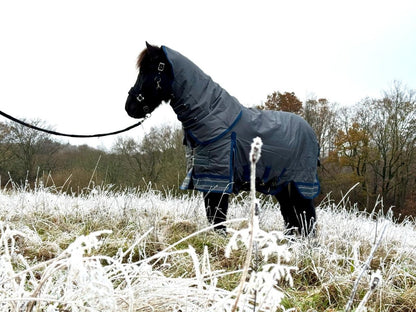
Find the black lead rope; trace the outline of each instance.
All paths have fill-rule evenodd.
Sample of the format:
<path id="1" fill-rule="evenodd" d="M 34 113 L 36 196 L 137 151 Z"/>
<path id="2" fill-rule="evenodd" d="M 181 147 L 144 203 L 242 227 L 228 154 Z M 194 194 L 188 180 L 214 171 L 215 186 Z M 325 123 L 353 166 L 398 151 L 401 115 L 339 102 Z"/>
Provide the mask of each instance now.
<path id="1" fill-rule="evenodd" d="M 144 118 L 137 123 L 130 126 L 124 129 L 112 132 L 87 135 L 71 134 L 62 133 L 51 130 L 41 128 L 27 123 L 14 117 L 7 114 L 0 110 L 0 115 L 1 115 L 15 122 L 32 129 L 50 134 L 52 135 L 69 137 L 76 138 L 86 138 L 101 137 L 114 135 L 122 133 L 130 130 L 142 124 L 147 117 Z"/>

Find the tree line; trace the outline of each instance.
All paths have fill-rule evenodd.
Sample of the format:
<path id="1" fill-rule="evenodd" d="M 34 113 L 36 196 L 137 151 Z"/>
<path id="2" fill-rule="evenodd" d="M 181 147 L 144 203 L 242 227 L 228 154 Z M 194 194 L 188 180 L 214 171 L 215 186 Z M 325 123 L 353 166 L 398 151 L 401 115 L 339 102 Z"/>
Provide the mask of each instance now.
<path id="1" fill-rule="evenodd" d="M 304 117 L 316 132 L 321 149 L 321 165 L 319 172 L 323 194 L 332 193 L 337 199 L 354 185 L 359 182 L 358 187 L 354 188 L 350 194 L 351 202 L 358 203 L 359 207 L 371 210 L 378 203 L 376 209 L 388 209 L 393 206 L 393 210 L 397 216 L 416 215 L 416 161 L 415 157 L 416 147 L 416 93 L 399 82 L 394 82 L 390 89 L 383 92 L 380 98 L 365 98 L 352 107 L 342 107 L 323 98 L 310 98 L 303 103 L 291 92 L 275 92 L 267 97 L 267 101 L 258 108 L 281 110 L 293 112 Z"/>
<path id="2" fill-rule="evenodd" d="M 102 186 L 118 189 L 133 187 L 164 189 L 172 189 L 178 186 L 185 174 L 185 152 L 181 130 L 170 127 L 152 128 L 149 134 L 140 141 L 130 138 L 118 138 L 109 152 L 86 145 L 75 146 L 54 141 L 51 135 L 34 130 L 12 122 L 0 123 L 0 181 L 1 187 L 16 186 L 33 186 L 40 183 L 47 187 L 54 187 L 61 191 L 76 193 L 87 191 L 93 187 Z M 27 122 L 43 128 L 48 128 L 41 121 L 33 120 Z"/>
<path id="3" fill-rule="evenodd" d="M 274 92 L 267 96 L 267 100 L 257 108 L 294 112 L 305 118 L 315 131 L 321 148 L 321 165 L 318 172 L 322 188 L 321 200 L 326 194 L 331 193 L 331 199 L 338 200 L 353 186 L 359 183 L 349 194 L 350 199 L 362 209 L 387 209 L 393 206 L 393 211 L 398 215 L 416 215 L 416 161 L 414 156 L 416 149 L 416 102 L 415 91 L 409 89 L 398 82 L 394 82 L 390 89 L 386 91 L 378 98 L 365 98 L 352 107 L 343 107 L 324 98 L 311 97 L 303 102 L 299 100 L 293 92 Z M 74 146 L 54 141 L 50 135 L 33 130 L 14 123 L 0 123 L 0 173 L 2 188 L 9 183 L 26 184 L 41 183 L 61 188 L 65 191 L 78 192 L 89 189 L 93 185 L 113 186 L 115 188 L 138 187 L 145 188 L 151 186 L 158 189 L 169 189 L 176 192 L 185 174 L 186 165 L 182 129 L 165 126 L 154 128 L 141 141 L 131 138 L 119 138 L 110 151 L 95 149 L 86 145 Z M 45 127 L 40 120 L 30 121 L 36 125 Z"/>

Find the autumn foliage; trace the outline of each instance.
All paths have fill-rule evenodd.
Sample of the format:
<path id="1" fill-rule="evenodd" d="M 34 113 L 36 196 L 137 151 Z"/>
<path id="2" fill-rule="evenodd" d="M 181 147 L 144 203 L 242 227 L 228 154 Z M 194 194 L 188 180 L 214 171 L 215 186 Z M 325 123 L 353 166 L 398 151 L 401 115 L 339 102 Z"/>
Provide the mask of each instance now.
<path id="1" fill-rule="evenodd" d="M 296 98 L 295 94 L 287 92 L 283 93 L 275 92 L 267 97 L 267 101 L 259 108 L 282 110 L 293 112 L 303 116 L 315 130 L 321 149 L 321 161 L 322 165 L 319 170 L 319 174 L 322 186 L 322 195 L 329 193 L 336 197 L 341 197 L 344 192 L 357 183 L 360 184 L 350 194 L 352 201 L 357 203 L 361 209 L 372 210 L 375 204 L 383 200 L 385 206 L 375 208 L 387 210 L 392 206 L 396 216 L 416 215 L 416 162 L 415 158 L 416 148 L 416 100 L 415 91 L 407 89 L 400 82 L 395 82 L 390 90 L 385 91 L 381 98 L 368 98 L 364 99 L 352 107 L 340 107 L 324 98 L 317 99 L 313 98 L 308 99 L 299 107 L 300 100 Z"/>
<path id="2" fill-rule="evenodd" d="M 296 113 L 301 115 L 303 106 L 302 103 L 296 96 L 293 92 L 286 92 L 282 93 L 278 92 L 273 92 L 272 94 L 267 96 L 267 101 L 261 106 L 258 108 L 269 110 L 283 111 Z"/>

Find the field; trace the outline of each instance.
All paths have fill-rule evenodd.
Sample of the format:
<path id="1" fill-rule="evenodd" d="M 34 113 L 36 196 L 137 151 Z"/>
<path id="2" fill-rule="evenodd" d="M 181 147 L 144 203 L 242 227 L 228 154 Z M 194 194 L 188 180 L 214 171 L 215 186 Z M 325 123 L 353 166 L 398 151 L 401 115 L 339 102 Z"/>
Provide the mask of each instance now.
<path id="1" fill-rule="evenodd" d="M 37 185 L 31 188 L 10 184 L 0 192 L 0 311 L 232 311 L 238 296 L 238 311 L 416 311 L 416 224 L 411 219 L 397 225 L 390 214 L 382 215 L 370 212 L 359 212 L 348 200 L 347 195 L 341 203 L 334 203 L 329 196 L 317 207 L 318 229 L 316 237 L 307 239 L 286 237 L 282 234 L 283 226 L 278 205 L 268 198 L 260 198 L 259 229 L 255 229 L 254 243 L 246 279 L 240 289 L 240 281 L 248 254 L 250 201 L 246 195 L 234 197 L 229 210 L 229 232 L 226 236 L 215 233 L 206 222 L 201 194 L 185 194 L 180 198 L 172 196 L 169 191 L 162 193 L 151 189 L 115 191 L 109 186 L 99 186 L 86 190 L 80 195 L 72 195 L 61 192 L 59 188 Z"/>

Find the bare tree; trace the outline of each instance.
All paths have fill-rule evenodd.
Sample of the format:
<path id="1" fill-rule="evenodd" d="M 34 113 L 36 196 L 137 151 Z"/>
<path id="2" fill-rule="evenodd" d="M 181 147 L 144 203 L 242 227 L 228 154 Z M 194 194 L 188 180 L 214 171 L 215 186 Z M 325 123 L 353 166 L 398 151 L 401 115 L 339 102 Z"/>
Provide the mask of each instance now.
<path id="1" fill-rule="evenodd" d="M 20 179 L 26 178 L 33 179 L 36 175 L 37 165 L 41 165 L 36 161 L 40 154 L 47 154 L 46 159 L 50 160 L 52 155 L 57 151 L 58 145 L 52 147 L 50 135 L 33 129 L 28 128 L 20 124 L 12 123 L 7 126 L 9 131 L 5 140 L 11 147 L 11 151 L 13 155 L 19 162 L 16 169 L 16 173 Z M 31 120 L 29 123 L 42 128 L 48 128 L 41 120 Z"/>
<path id="2" fill-rule="evenodd" d="M 114 152 L 120 156 L 120 164 L 123 163 L 125 167 L 130 168 L 126 171 L 135 176 L 129 179 L 136 179 L 136 183 L 140 183 L 144 181 L 166 186 L 172 186 L 178 183 L 178 175 L 185 175 L 185 153 L 183 143 L 183 134 L 181 129 L 175 129 L 169 126 L 165 126 L 158 128 L 152 128 L 140 143 L 132 139 L 119 139 L 113 149 Z"/>
<path id="3" fill-rule="evenodd" d="M 379 192 L 386 198 L 391 198 L 393 202 L 396 206 L 402 207 L 409 187 L 410 177 L 414 174 L 411 170 L 414 163 L 416 136 L 416 95 L 414 90 L 410 90 L 402 86 L 400 82 L 395 82 L 392 88 L 384 93 L 383 99 L 368 99 L 366 103 L 366 107 L 371 113 L 373 117 L 373 122 L 371 128 L 372 140 L 378 153 L 378 157 L 372 164 L 375 173 L 379 179 Z"/>
<path id="4" fill-rule="evenodd" d="M 324 98 L 317 99 L 309 99 L 305 102 L 302 115 L 315 131 L 321 149 L 321 153 L 322 157 L 326 157 L 329 153 L 334 147 L 334 142 L 335 136 L 337 132 L 337 120 L 336 105 L 330 102 Z"/>
<path id="5" fill-rule="evenodd" d="M 7 172 L 7 168 L 5 168 L 5 167 L 10 160 L 13 159 L 13 153 L 11 149 L 11 145 L 8 141 L 8 139 L 10 135 L 10 128 L 7 124 L 3 123 L 0 123 L 0 163 L 1 173 Z"/>

